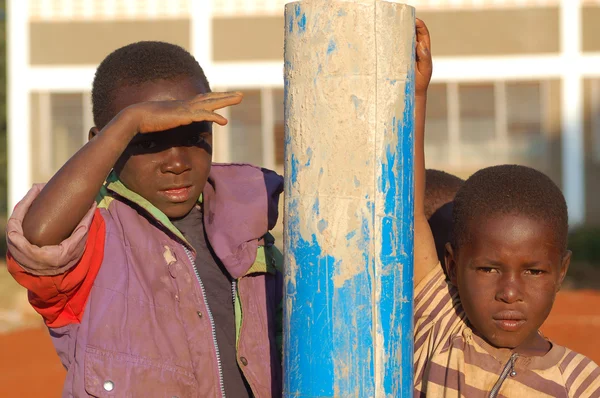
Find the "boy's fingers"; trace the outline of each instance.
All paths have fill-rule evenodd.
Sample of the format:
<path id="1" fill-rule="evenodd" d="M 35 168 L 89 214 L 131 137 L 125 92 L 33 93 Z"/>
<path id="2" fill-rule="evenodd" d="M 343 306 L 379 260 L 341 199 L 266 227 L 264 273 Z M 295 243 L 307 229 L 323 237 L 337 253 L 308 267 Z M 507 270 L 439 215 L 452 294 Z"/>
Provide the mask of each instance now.
<path id="1" fill-rule="evenodd" d="M 192 103 L 201 102 L 205 101 L 220 99 L 232 97 L 243 97 L 243 94 L 240 92 L 210 92 L 212 93 L 200 94 L 198 95 L 189 101 Z"/>
<path id="2" fill-rule="evenodd" d="M 214 112 L 203 110 L 199 110 L 194 113 L 192 118 L 194 122 L 199 122 L 204 121 L 213 122 L 223 126 L 227 124 L 228 120 L 224 117 Z"/>
<path id="3" fill-rule="evenodd" d="M 415 27 L 416 25 L 417 42 L 419 43 L 423 42 L 428 49 L 431 49 L 430 35 L 427 27 L 425 23 L 421 20 L 417 18 L 416 20 Z"/>
<path id="4" fill-rule="evenodd" d="M 432 61 L 429 50 L 424 43 L 418 43 L 417 46 L 417 58 L 420 63 L 428 64 L 431 65 Z"/>
<path id="5" fill-rule="evenodd" d="M 229 106 L 238 104 L 242 101 L 243 97 L 240 93 L 232 93 L 232 94 L 213 97 L 205 97 L 201 99 L 194 99 L 190 102 L 190 106 L 194 108 L 200 108 L 211 111 Z"/>
<path id="6" fill-rule="evenodd" d="M 202 94 L 198 94 L 194 99 L 195 100 L 199 99 L 198 100 L 210 98 L 219 98 L 231 96 L 243 96 L 243 93 L 242 93 L 238 91 L 231 91 L 229 92 L 211 92 Z"/>

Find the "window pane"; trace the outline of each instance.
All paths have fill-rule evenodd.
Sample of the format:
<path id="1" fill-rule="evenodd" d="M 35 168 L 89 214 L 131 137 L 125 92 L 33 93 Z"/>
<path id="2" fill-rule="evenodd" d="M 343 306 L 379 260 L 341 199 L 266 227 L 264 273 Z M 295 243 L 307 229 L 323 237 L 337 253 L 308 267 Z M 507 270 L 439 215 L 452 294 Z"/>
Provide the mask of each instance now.
<path id="1" fill-rule="evenodd" d="M 537 135 L 542 134 L 542 104 L 540 82 L 513 82 L 506 84 L 507 114 L 507 127 L 509 135 L 517 135 L 530 134 Z"/>
<path id="2" fill-rule="evenodd" d="M 50 95 L 51 117 L 51 130 L 52 138 L 51 143 L 52 165 L 54 171 L 58 170 L 85 142 L 86 132 L 86 126 L 83 125 L 83 97 L 81 93 L 58 93 Z M 46 133 L 42 131 L 41 134 Z"/>
<path id="3" fill-rule="evenodd" d="M 229 108 L 230 148 L 232 162 L 245 163 L 250 163 L 258 166 L 262 165 L 262 152 L 261 97 L 259 90 L 243 90 L 244 94 L 244 99 L 240 104 Z"/>
<path id="4" fill-rule="evenodd" d="M 446 84 L 431 84 L 428 90 L 427 117 L 426 124 L 425 144 L 426 158 L 429 159 L 431 164 L 435 165 L 441 162 L 444 163 L 448 161 L 448 143 L 449 139 L 448 130 L 447 90 Z"/>
<path id="5" fill-rule="evenodd" d="M 494 139 L 496 126 L 495 117 L 495 101 L 494 86 L 491 84 L 485 84 L 477 85 L 465 84 L 459 86 L 460 131 L 461 143 L 466 145 L 475 144 L 483 144 Z"/>

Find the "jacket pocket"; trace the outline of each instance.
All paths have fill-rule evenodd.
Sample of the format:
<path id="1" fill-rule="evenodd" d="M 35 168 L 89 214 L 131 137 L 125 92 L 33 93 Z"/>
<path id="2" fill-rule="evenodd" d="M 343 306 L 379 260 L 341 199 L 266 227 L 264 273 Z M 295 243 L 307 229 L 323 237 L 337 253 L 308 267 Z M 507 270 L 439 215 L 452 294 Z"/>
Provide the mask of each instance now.
<path id="1" fill-rule="evenodd" d="M 192 372 L 178 366 L 158 360 L 110 351 L 88 346 L 86 350 L 84 369 L 84 380 L 86 392 L 93 397 L 174 397 L 180 398 L 197 396 L 197 383 Z"/>

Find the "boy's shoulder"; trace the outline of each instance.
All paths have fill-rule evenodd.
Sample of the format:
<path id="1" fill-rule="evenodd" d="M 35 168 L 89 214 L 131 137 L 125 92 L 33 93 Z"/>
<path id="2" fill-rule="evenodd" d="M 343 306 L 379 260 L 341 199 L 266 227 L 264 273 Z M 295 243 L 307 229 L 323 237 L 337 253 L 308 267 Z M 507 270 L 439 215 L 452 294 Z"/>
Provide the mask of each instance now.
<path id="1" fill-rule="evenodd" d="M 564 352 L 557 365 L 570 396 L 577 397 L 586 397 L 600 394 L 600 366 L 590 358 L 584 355 L 574 351 L 564 346 Z"/>

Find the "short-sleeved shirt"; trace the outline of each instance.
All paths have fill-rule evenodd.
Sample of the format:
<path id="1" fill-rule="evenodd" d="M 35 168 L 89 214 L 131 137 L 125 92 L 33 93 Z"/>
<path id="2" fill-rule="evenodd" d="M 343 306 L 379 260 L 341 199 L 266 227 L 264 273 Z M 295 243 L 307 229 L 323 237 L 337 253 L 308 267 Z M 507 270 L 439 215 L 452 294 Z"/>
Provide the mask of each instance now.
<path id="1" fill-rule="evenodd" d="M 552 343 L 551 351 L 540 357 L 512 356 L 511 350 L 495 348 L 474 333 L 468 323 L 456 288 L 446 281 L 442 268 L 438 266 L 415 288 L 414 315 L 414 369 L 415 373 L 414 392 L 415 397 L 466 397 L 471 398 L 488 397 L 495 386 L 498 390 L 496 397 L 600 397 L 600 367 L 588 358 L 569 349 Z"/>

